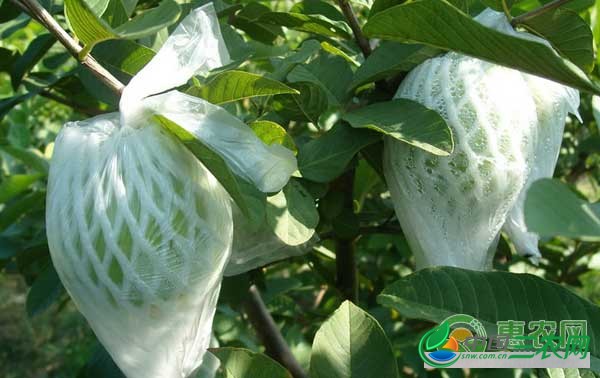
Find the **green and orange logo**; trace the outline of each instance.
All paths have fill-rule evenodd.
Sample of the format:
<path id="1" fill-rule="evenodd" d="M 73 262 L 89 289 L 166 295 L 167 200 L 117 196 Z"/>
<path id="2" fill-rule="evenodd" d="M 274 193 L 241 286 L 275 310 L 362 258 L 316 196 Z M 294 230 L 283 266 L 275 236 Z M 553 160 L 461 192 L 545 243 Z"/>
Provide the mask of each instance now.
<path id="1" fill-rule="evenodd" d="M 429 365 L 437 368 L 441 368 L 450 366 L 457 361 L 461 352 L 480 352 L 485 351 L 487 343 L 486 341 L 487 337 L 485 329 L 480 321 L 469 315 L 462 314 L 458 314 L 449 317 L 441 322 L 439 326 L 435 327 L 424 334 L 419 343 L 419 353 L 422 359 Z M 472 342 L 475 340 L 479 342 Z"/>

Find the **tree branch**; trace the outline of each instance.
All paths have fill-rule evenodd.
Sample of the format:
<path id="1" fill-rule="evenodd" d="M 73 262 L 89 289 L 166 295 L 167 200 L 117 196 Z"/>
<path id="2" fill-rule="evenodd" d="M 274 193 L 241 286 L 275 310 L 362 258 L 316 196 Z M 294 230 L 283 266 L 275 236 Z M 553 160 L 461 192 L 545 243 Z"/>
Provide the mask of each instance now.
<path id="1" fill-rule="evenodd" d="M 336 286 L 341 291 L 344 296 L 344 298 L 354 303 L 357 303 L 358 297 L 358 290 L 357 269 L 356 262 L 354 240 L 338 239 L 336 242 Z"/>
<path id="2" fill-rule="evenodd" d="M 355 238 L 348 239 L 348 238 L 337 237 L 335 241 L 336 249 L 336 285 L 339 291 L 343 294 L 345 299 L 352 301 L 353 303 L 357 303 L 358 297 L 358 287 L 357 270 L 355 254 Z M 351 169 L 334 181 L 333 185 L 337 191 L 342 192 L 344 208 L 349 209 L 353 209 L 353 197 L 354 169 Z"/>
<path id="3" fill-rule="evenodd" d="M 103 67 L 89 54 L 80 58 L 82 48 L 58 23 L 49 13 L 46 9 L 41 6 L 36 0 L 12 0 L 20 9 L 26 8 L 29 15 L 35 20 L 42 24 L 50 33 L 54 35 L 57 39 L 68 51 L 72 55 L 84 66 L 92 72 L 96 77 L 110 88 L 114 92 L 119 95 L 123 92 L 124 85 L 108 71 Z"/>
<path id="4" fill-rule="evenodd" d="M 511 25 L 516 26 L 525 22 L 530 19 L 534 18 L 537 16 L 553 10 L 558 8 L 573 0 L 554 0 L 538 8 L 526 13 L 516 17 L 511 20 Z"/>
<path id="5" fill-rule="evenodd" d="M 348 0 L 336 0 L 343 13 L 349 24 L 349 25 L 353 32 L 355 39 L 365 58 L 369 56 L 372 51 L 368 40 L 363 33 L 358 21 L 357 17 L 351 5 Z"/>
<path id="6" fill-rule="evenodd" d="M 373 226 L 360 227 L 358 233 L 359 235 L 374 234 L 402 234 L 402 231 L 400 227 L 389 226 L 381 224 L 383 225 Z M 333 239 L 335 237 L 335 233 L 332 231 L 328 231 L 318 235 L 321 240 Z"/>
<path id="7" fill-rule="evenodd" d="M 292 374 L 294 378 L 309 378 L 303 370 L 291 352 L 286 342 L 262 299 L 260 294 L 256 286 L 252 285 L 248 292 L 248 297 L 244 302 L 244 309 L 249 320 L 262 342 L 266 349 L 266 354 L 280 363 Z"/>

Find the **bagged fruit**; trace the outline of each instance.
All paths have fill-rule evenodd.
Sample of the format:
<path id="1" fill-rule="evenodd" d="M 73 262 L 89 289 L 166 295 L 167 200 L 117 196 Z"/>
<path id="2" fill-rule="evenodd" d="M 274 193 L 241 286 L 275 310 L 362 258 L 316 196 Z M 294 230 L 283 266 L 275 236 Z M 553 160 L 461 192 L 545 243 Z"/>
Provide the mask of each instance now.
<path id="1" fill-rule="evenodd" d="M 385 139 L 384 160 L 384 171 L 399 220 L 416 259 L 418 268 L 436 265 L 448 265 L 480 270 L 490 268 L 499 233 L 508 218 L 507 228 L 521 253 L 532 254 L 522 241 L 531 239 L 524 226 L 522 213 L 524 192 L 533 179 L 552 174 L 557 155 L 567 111 L 575 112 L 578 104 L 578 92 L 541 78 L 461 54 L 451 52 L 426 61 L 411 71 L 399 87 L 396 97 L 414 100 L 440 113 L 453 131 L 455 149 L 449 157 L 439 157 L 389 137 Z M 488 9 L 475 18 L 481 23 L 504 33 L 523 38 L 546 42 L 535 36 L 514 31 L 503 14 Z"/>
<path id="2" fill-rule="evenodd" d="M 510 212 L 503 228 L 515 245 L 517 252 L 529 258 L 536 263 L 541 256 L 538 247 L 539 236 L 534 233 L 527 231 L 524 218 L 524 205 L 527 191 L 533 182 L 542 178 L 549 178 L 553 176 L 560 150 L 567 113 L 571 113 L 579 118 L 577 110 L 579 106 L 579 94 L 577 90 L 562 85 L 533 75 L 527 75 L 526 78 L 536 105 L 538 121 L 538 135 L 535 154 L 533 160 L 532 168 L 526 184 L 513 208 Z"/>
<path id="3" fill-rule="evenodd" d="M 223 273 L 231 254 L 233 226 L 231 210 L 231 198 L 211 173 L 182 143 L 167 132 L 153 119 L 156 114 L 167 117 L 197 137 L 222 157 L 235 173 L 267 192 L 279 191 L 297 168 L 293 153 L 281 147 L 264 145 L 246 125 L 223 109 L 200 99 L 170 89 L 185 84 L 193 74 L 204 74 L 229 62 L 229 57 L 221 36 L 214 8 L 209 4 L 193 11 L 182 21 L 157 54 L 128 84 L 122 95 L 119 112 L 102 115 L 82 121 L 67 123 L 56 140 L 49 176 L 46 219 L 48 241 L 53 262 L 65 287 L 101 342 L 123 372 L 130 378 L 178 378 L 190 376 L 200 366 L 211 339 L 211 328 Z"/>

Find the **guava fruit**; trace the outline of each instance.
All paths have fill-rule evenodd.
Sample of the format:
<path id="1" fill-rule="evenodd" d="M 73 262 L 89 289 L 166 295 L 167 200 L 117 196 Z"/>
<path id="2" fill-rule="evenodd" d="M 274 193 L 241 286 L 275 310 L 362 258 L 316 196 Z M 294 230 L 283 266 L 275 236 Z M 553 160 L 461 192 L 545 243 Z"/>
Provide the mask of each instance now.
<path id="1" fill-rule="evenodd" d="M 384 171 L 398 218 L 416 259 L 417 267 L 448 265 L 480 270 L 489 269 L 500 231 L 508 218 L 507 229 L 522 254 L 533 254 L 523 241 L 531 242 L 532 236 L 527 234 L 522 215 L 525 191 L 532 180 L 552 173 L 557 156 L 567 111 L 575 111 L 578 104 L 578 92 L 545 79 L 454 52 L 427 60 L 410 72 L 400 86 L 395 97 L 414 100 L 440 113 L 452 130 L 456 148 L 449 157 L 436 156 L 389 137 L 385 139 L 384 158 Z M 514 31 L 502 13 L 486 10 L 475 19 L 506 34 L 546 42 L 528 34 Z"/>
<path id="2" fill-rule="evenodd" d="M 65 125 L 56 141 L 49 176 L 47 203 L 47 235 L 53 261 L 64 285 L 100 340 L 127 377 L 180 377 L 190 375 L 200 364 L 211 337 L 211 327 L 223 271 L 231 252 L 232 226 L 230 198 L 214 177 L 184 146 L 153 123 L 141 128 L 120 127 L 118 112 Z"/>

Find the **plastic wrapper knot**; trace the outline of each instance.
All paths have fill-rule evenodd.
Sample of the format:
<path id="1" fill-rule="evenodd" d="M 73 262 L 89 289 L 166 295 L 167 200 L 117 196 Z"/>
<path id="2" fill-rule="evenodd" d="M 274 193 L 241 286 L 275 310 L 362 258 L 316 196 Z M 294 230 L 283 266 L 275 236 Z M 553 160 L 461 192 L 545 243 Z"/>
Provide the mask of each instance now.
<path id="1" fill-rule="evenodd" d="M 190 376 L 201 365 L 210 342 L 212 323 L 224 270 L 230 258 L 233 234 L 232 199 L 208 169 L 178 140 L 161 127 L 153 118 L 156 113 L 167 117 L 194 135 L 221 156 L 235 173 L 265 192 L 279 191 L 297 168 L 293 153 L 280 146 L 268 146 L 261 142 L 244 123 L 218 106 L 170 89 L 185 84 L 193 74 L 203 74 L 230 62 L 213 6 L 209 4 L 193 11 L 182 21 L 157 54 L 126 86 L 120 102 L 120 111 L 65 125 L 56 140 L 50 170 L 47 199 L 47 235 L 53 262 L 64 285 L 100 340 L 122 371 L 130 378 L 178 378 Z"/>

